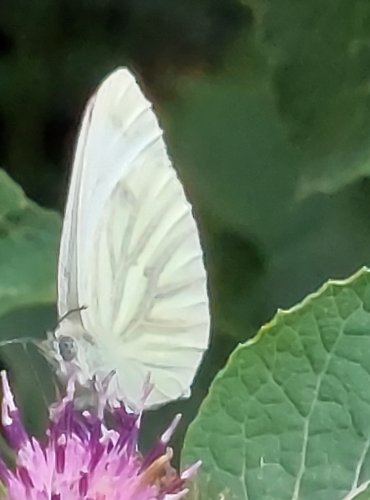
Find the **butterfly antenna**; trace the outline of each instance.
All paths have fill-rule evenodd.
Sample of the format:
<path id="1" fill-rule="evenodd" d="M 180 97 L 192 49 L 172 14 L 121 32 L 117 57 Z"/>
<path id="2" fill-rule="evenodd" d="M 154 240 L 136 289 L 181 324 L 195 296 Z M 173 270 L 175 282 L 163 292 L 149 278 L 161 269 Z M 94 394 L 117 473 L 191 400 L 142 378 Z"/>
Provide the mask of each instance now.
<path id="1" fill-rule="evenodd" d="M 60 324 L 61 323 L 72 314 L 78 312 L 82 311 L 87 309 L 87 306 L 80 306 L 82 307 L 75 308 L 68 311 L 58 319 L 57 323 L 54 329 L 56 329 Z"/>

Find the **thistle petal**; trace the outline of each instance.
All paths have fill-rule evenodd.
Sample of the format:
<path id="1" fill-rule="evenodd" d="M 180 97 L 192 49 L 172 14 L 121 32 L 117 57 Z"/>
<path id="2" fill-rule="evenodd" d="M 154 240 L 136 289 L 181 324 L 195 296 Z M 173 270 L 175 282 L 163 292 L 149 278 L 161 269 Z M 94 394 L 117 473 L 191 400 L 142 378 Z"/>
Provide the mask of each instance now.
<path id="1" fill-rule="evenodd" d="M 149 453 L 143 457 L 138 450 L 138 440 L 141 418 L 141 412 L 134 413 L 127 409 L 122 402 L 116 402 L 113 407 L 107 403 L 104 393 L 96 395 L 99 402 L 97 411 L 77 411 L 74 402 L 74 383 L 69 384 L 65 398 L 60 402 L 50 408 L 50 420 L 46 435 L 46 441 L 42 444 L 34 438 L 27 435 L 10 389 L 6 373 L 2 371 L 1 376 L 3 390 L 2 413 L 3 428 L 9 443 L 16 453 L 16 465 L 14 469 L 7 468 L 0 460 L 0 478 L 6 488 L 5 500 L 88 500 L 174 500 L 182 498 L 187 492 L 185 481 L 194 474 L 199 463 L 185 471 L 180 475 L 171 467 L 172 449 L 167 446 L 181 416 L 176 416 L 172 423 Z M 108 427 L 103 417 L 110 413 L 113 425 Z M 106 388 L 100 389 L 105 392 Z"/>

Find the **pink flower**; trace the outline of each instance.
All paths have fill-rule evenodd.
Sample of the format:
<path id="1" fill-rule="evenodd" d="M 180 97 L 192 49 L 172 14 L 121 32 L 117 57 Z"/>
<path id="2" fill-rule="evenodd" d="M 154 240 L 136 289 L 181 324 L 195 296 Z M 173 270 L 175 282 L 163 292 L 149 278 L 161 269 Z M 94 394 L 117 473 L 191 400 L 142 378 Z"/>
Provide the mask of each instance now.
<path id="1" fill-rule="evenodd" d="M 88 411 L 81 412 L 76 410 L 74 400 L 74 387 L 71 383 L 63 402 L 50 410 L 50 421 L 44 442 L 40 442 L 27 434 L 14 401 L 5 372 L 1 373 L 3 393 L 2 408 L 2 423 L 5 436 L 16 455 L 16 464 L 14 469 L 9 468 L 0 460 L 0 478 L 5 488 L 5 500 L 14 500 L 173 500 L 183 498 L 187 491 L 184 481 L 194 474 L 199 464 L 193 466 L 179 475 L 171 466 L 172 450 L 167 446 L 170 438 L 179 420 L 178 415 L 170 427 L 147 455 L 142 456 L 137 449 L 137 445 L 141 413 L 129 413 L 122 404 L 115 407 L 101 408 L 96 415 Z M 103 415 L 108 412 L 113 423 L 109 428 L 104 422 Z"/>

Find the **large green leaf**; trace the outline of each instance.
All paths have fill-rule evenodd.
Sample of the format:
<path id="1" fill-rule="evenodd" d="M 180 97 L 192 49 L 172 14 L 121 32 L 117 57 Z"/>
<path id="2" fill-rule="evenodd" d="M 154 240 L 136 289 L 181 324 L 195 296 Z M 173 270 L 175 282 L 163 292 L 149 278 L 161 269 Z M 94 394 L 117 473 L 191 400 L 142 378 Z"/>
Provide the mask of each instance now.
<path id="1" fill-rule="evenodd" d="M 55 282 L 56 260 L 61 221 L 58 214 L 41 208 L 27 198 L 22 190 L 0 169 L 0 340 L 18 338 L 24 336 L 42 339 L 45 335 L 45 330 L 55 326 L 55 312 L 51 307 L 55 302 Z M 17 399 L 24 412 L 25 420 L 32 430 L 37 431 L 41 429 L 48 403 L 53 393 L 53 382 L 52 375 L 46 364 L 31 347 L 15 344 L 0 348 L 0 366 L 7 369 L 15 389 Z"/>
<path id="2" fill-rule="evenodd" d="M 27 198 L 21 188 L 10 179 L 5 172 L 0 170 L 0 316 L 15 309 L 27 306 L 54 303 L 56 298 L 56 289 L 55 285 L 57 248 L 59 239 L 61 222 L 59 215 L 52 211 L 41 208 Z"/>
<path id="3" fill-rule="evenodd" d="M 202 458 L 203 464 L 199 482 L 206 499 L 208 492 L 226 492 L 234 499 L 295 499 L 336 500 L 352 494 L 370 477 L 370 270 L 364 269 L 351 278 L 341 282 L 331 281 L 290 311 L 279 311 L 273 320 L 262 328 L 254 340 L 239 346 L 231 356 L 225 368 L 216 378 L 198 416 L 188 430 L 183 451 L 184 465 Z"/>
<path id="4" fill-rule="evenodd" d="M 365 483 L 363 487 L 361 487 L 359 493 L 355 492 L 355 494 L 347 499 L 344 500 L 351 500 L 349 499 L 358 500 L 370 500 L 370 489 L 369 485 Z"/>

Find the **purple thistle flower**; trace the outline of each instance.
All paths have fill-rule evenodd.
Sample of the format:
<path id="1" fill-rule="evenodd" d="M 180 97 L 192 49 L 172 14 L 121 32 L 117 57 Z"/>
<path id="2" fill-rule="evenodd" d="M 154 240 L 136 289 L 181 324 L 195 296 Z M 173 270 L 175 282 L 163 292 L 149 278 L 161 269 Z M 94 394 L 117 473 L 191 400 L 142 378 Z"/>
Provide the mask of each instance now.
<path id="1" fill-rule="evenodd" d="M 179 475 L 171 466 L 172 450 L 167 446 L 170 438 L 179 420 L 179 416 L 176 417 L 170 427 L 146 456 L 142 456 L 137 448 L 137 443 L 141 417 L 141 413 L 129 413 L 122 403 L 107 407 L 103 396 L 97 414 L 87 411 L 81 412 L 76 410 L 74 402 L 74 384 L 70 383 L 67 389 L 67 396 L 57 405 L 50 410 L 50 421 L 44 443 L 27 434 L 22 422 L 9 385 L 6 373 L 1 373 L 3 394 L 2 407 L 2 417 L 3 431 L 8 443 L 15 452 L 16 464 L 14 469 L 8 468 L 4 462 L 0 460 L 0 477 L 5 489 L 5 500 L 173 500 L 183 498 L 187 491 L 185 481 L 194 474 L 200 464 L 196 464 Z M 104 410 L 110 412 L 114 422 L 111 428 L 105 424 L 103 418 Z"/>

